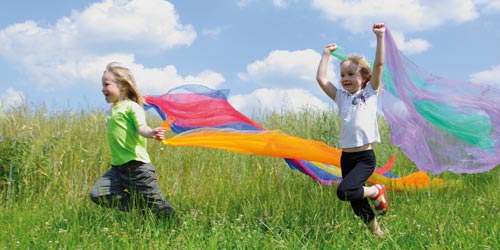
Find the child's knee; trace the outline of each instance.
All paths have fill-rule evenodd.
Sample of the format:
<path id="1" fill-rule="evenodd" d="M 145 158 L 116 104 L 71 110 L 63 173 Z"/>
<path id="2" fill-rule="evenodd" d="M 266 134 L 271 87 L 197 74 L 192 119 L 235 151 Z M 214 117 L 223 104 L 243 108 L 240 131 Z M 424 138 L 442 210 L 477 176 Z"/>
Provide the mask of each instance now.
<path id="1" fill-rule="evenodd" d="M 175 214 L 176 211 L 170 206 L 162 208 L 157 211 L 156 211 L 159 217 L 167 219 L 172 218 Z"/>
<path id="2" fill-rule="evenodd" d="M 93 192 L 90 192 L 89 196 L 90 200 L 97 204 L 98 204 L 102 203 L 99 201 L 102 199 L 101 196 L 100 197 L 97 193 Z"/>
<path id="3" fill-rule="evenodd" d="M 336 191 L 337 197 L 341 200 L 345 200 L 343 201 L 347 200 L 347 190 L 341 185 L 339 185 Z"/>
<path id="4" fill-rule="evenodd" d="M 90 200 L 97 204 L 102 204 L 107 197 L 108 195 L 102 192 L 97 188 L 93 187 L 95 188 L 92 188 L 89 194 L 89 196 Z"/>

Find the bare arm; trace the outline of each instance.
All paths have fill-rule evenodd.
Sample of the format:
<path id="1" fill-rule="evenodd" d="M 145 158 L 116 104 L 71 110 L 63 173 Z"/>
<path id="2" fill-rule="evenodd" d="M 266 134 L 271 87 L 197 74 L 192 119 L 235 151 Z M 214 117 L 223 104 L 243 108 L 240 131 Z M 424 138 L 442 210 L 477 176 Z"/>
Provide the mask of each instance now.
<path id="1" fill-rule="evenodd" d="M 327 75 L 327 67 L 330 56 L 331 53 L 337 48 L 337 44 L 328 44 L 325 48 L 317 70 L 317 76 L 316 78 L 318 83 L 322 89 L 331 99 L 335 99 L 336 94 L 337 90 L 336 86 L 329 81 L 328 82 Z"/>
<path id="2" fill-rule="evenodd" d="M 375 33 L 377 42 L 375 58 L 373 66 L 372 76 L 370 81 L 371 85 L 374 90 L 378 90 L 381 86 L 382 78 L 383 67 L 385 58 L 385 46 L 384 42 L 385 26 L 383 23 L 377 23 L 373 25 L 373 32 Z"/>
<path id="3" fill-rule="evenodd" d="M 161 127 L 155 128 L 154 129 L 150 127 L 147 125 L 142 125 L 138 127 L 138 131 L 141 136 L 148 138 L 154 138 L 158 140 L 164 140 L 165 138 L 165 129 Z"/>

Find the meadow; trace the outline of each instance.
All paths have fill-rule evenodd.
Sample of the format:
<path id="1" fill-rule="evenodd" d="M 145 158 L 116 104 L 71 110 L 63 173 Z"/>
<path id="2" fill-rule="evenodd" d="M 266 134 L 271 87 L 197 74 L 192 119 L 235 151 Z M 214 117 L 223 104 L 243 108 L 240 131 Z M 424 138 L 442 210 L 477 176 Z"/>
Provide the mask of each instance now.
<path id="1" fill-rule="evenodd" d="M 353 213 L 348 203 L 339 201 L 336 196 L 336 186 L 323 186 L 299 172 L 290 169 L 282 159 L 242 154 L 208 148 L 186 147 L 170 147 L 152 140 L 148 144 L 149 153 L 156 168 L 162 190 L 167 199 L 178 211 L 172 220 L 160 220 L 151 214 L 134 210 L 126 213 L 97 206 L 90 201 L 88 194 L 93 184 L 109 167 L 109 151 L 105 137 L 105 111 L 75 112 L 48 111 L 43 108 L 21 108 L 0 112 L 0 249 L 426 249 L 499 249 L 500 189 L 500 167 L 485 173 L 464 175 L 447 172 L 432 176 L 454 184 L 438 190 L 389 192 L 390 206 L 388 215 L 378 218 L 387 236 L 383 239 L 375 238 Z M 325 142 L 332 146 L 338 145 L 339 120 L 332 112 L 305 110 L 301 113 L 271 114 L 255 119 L 267 129 L 279 130 L 287 134 Z M 418 170 L 389 139 L 390 129 L 381 117 L 380 124 L 383 142 L 375 147 L 378 164 L 383 165 L 395 151 L 398 155 L 392 173 L 403 176 Z M 148 115 L 149 124 L 158 127 L 162 120 L 153 115 Z"/>

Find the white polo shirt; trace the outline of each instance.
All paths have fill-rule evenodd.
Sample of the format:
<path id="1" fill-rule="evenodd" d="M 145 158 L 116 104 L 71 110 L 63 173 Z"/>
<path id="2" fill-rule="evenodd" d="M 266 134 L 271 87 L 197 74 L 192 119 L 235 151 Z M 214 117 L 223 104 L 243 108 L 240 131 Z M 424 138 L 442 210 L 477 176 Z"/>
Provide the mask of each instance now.
<path id="1" fill-rule="evenodd" d="M 350 148 L 362 146 L 371 143 L 377 143 L 381 141 L 378 128 L 377 117 L 377 112 L 378 108 L 377 101 L 379 91 L 375 91 L 369 82 L 366 87 L 354 94 L 349 93 L 342 88 L 338 89 L 336 94 L 335 101 L 339 109 L 341 121 L 340 146 L 342 148 Z M 353 102 L 354 99 L 358 99 L 357 100 Z"/>

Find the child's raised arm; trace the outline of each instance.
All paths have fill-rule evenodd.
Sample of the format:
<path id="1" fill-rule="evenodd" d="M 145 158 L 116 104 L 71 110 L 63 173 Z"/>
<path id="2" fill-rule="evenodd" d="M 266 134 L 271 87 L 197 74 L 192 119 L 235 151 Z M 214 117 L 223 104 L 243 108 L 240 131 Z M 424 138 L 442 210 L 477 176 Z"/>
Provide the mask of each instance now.
<path id="1" fill-rule="evenodd" d="M 375 58 L 373 66 L 372 76 L 370 81 L 371 85 L 374 90 L 378 90 L 380 88 L 382 80 L 382 76 L 383 66 L 385 58 L 385 46 L 384 41 L 385 27 L 384 23 L 377 23 L 373 25 L 373 31 L 376 36 L 376 41 L 377 41 Z"/>
<path id="2" fill-rule="evenodd" d="M 316 79 L 322 89 L 331 99 L 335 99 L 335 97 L 337 90 L 336 86 L 329 81 L 328 82 L 327 75 L 327 67 L 330 56 L 330 55 L 337 47 L 337 45 L 332 43 L 333 44 L 328 44 L 325 48 L 323 52 L 323 54 L 318 67 Z"/>

